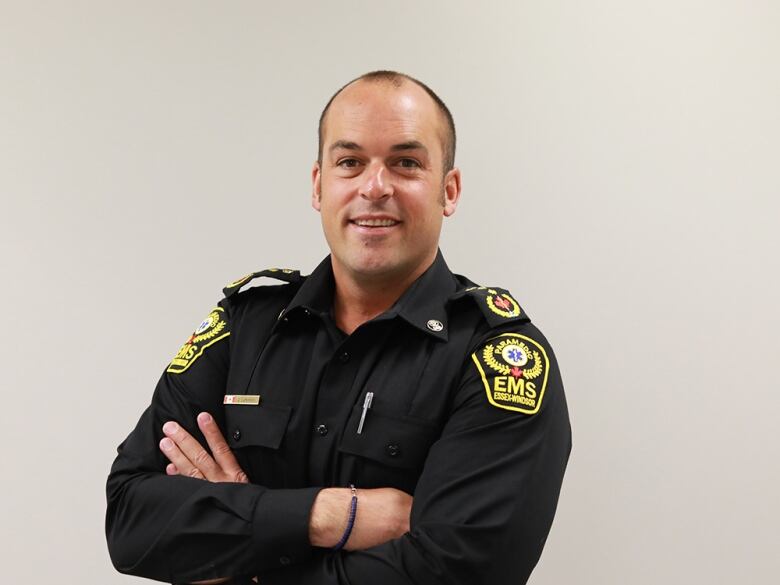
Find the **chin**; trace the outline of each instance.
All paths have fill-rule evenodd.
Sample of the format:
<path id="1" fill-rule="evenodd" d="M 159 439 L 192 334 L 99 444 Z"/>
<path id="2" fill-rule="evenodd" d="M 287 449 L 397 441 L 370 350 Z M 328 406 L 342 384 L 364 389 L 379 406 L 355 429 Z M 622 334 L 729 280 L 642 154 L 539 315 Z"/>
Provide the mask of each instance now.
<path id="1" fill-rule="evenodd" d="M 397 259 L 392 258 L 385 254 L 373 254 L 369 253 L 353 259 L 349 266 L 351 271 L 357 275 L 370 276 L 375 276 L 388 275 L 401 272 L 403 264 Z"/>

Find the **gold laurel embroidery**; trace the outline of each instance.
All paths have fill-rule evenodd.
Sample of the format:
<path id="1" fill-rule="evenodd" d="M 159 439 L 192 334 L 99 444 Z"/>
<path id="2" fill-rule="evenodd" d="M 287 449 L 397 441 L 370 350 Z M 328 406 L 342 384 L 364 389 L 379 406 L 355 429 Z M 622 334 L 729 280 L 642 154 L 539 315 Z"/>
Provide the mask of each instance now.
<path id="1" fill-rule="evenodd" d="M 202 342 L 212 338 L 219 334 L 226 326 L 225 321 L 221 320 L 218 312 L 214 311 L 207 318 L 214 318 L 219 320 L 211 329 L 204 333 L 193 338 L 192 342 L 193 344 Z"/>
<path id="2" fill-rule="evenodd" d="M 512 310 L 503 310 L 496 307 L 493 300 L 493 296 L 486 296 L 486 302 L 491 311 L 506 318 L 514 317 L 519 315 L 519 306 L 513 298 L 507 294 L 500 294 L 502 295 L 497 295 L 508 301 L 512 304 Z"/>
<path id="3" fill-rule="evenodd" d="M 536 351 L 531 349 L 524 343 L 516 341 L 517 345 L 524 351 L 526 355 L 533 355 L 534 366 L 528 369 L 523 369 L 523 377 L 529 380 L 536 378 L 542 373 L 543 368 L 540 354 Z M 500 373 L 508 374 L 511 370 L 505 366 L 506 370 Z M 492 353 L 489 358 L 495 363 L 501 366 L 492 356 Z M 496 348 L 494 353 L 501 354 L 502 350 Z M 489 357 L 483 356 L 487 362 Z M 497 368 L 491 364 L 491 367 Z"/>
<path id="4" fill-rule="evenodd" d="M 533 351 L 534 365 L 532 368 L 523 370 L 523 377 L 529 380 L 533 379 L 539 376 L 542 372 L 542 366 L 540 354 L 535 350 Z"/>
<path id="5" fill-rule="evenodd" d="M 482 356 L 486 364 L 498 372 L 504 375 L 508 375 L 511 371 L 509 367 L 498 362 L 493 356 L 493 345 L 488 344 L 483 350 Z"/>

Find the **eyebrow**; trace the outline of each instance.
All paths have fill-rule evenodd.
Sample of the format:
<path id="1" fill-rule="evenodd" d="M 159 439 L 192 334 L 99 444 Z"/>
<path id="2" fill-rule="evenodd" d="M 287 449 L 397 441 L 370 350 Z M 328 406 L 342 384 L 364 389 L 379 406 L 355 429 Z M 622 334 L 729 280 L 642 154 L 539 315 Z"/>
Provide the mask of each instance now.
<path id="1" fill-rule="evenodd" d="M 333 151 L 337 149 L 356 150 L 362 150 L 361 146 L 354 142 L 343 140 L 338 140 L 329 147 L 329 151 Z"/>
<path id="2" fill-rule="evenodd" d="M 390 150 L 394 152 L 412 150 L 422 150 L 427 153 L 428 149 L 420 142 L 416 140 L 413 140 L 393 145 Z M 345 140 L 337 140 L 328 148 L 331 152 L 337 149 L 353 150 L 360 151 L 364 149 L 360 145 L 354 142 Z"/>
<path id="3" fill-rule="evenodd" d="M 404 143 L 397 144 L 391 147 L 391 151 L 421 150 L 425 151 L 427 154 L 427 148 L 420 142 L 416 140 L 412 140 Z"/>

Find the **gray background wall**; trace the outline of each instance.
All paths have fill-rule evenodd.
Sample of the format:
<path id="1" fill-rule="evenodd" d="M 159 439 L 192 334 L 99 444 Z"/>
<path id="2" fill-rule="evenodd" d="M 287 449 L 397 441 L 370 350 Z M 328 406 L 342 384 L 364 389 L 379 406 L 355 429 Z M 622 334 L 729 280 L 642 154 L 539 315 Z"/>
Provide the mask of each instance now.
<path id="1" fill-rule="evenodd" d="M 461 208 L 445 227 L 442 245 L 451 267 L 482 283 L 509 287 L 550 338 L 562 365 L 572 416 L 575 445 L 555 524 L 532 584 L 775 583 L 778 575 L 778 298 L 780 105 L 780 8 L 772 1 L 639 1 L 376 2 L 0 2 L 0 257 L 3 279 L 2 383 L 2 572 L 7 583 L 138 583 L 112 571 L 103 540 L 104 480 L 117 446 L 147 404 L 157 377 L 182 341 L 219 298 L 221 285 L 251 270 L 279 264 L 310 270 L 325 253 L 317 214 L 309 208 L 309 171 L 315 155 L 315 121 L 326 98 L 343 82 L 369 69 L 394 67 L 426 80 L 447 100 L 457 120 L 464 191 Z"/>

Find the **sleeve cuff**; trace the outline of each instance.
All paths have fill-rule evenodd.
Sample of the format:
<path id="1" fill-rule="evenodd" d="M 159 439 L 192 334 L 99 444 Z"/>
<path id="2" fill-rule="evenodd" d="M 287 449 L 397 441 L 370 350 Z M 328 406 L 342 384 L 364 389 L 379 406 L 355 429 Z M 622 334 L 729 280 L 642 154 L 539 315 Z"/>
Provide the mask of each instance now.
<path id="1" fill-rule="evenodd" d="M 258 499 L 254 513 L 252 530 L 253 534 L 253 548 L 256 552 L 259 567 L 263 570 L 285 567 L 302 563 L 312 557 L 313 549 L 309 540 L 309 524 L 311 508 L 315 499 L 322 487 L 266 490 Z"/>

